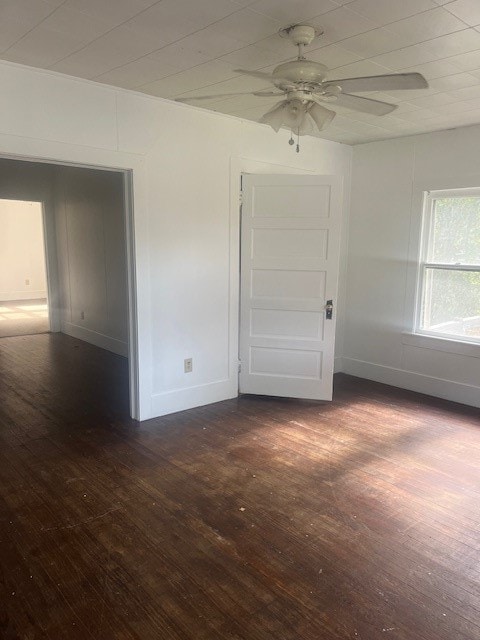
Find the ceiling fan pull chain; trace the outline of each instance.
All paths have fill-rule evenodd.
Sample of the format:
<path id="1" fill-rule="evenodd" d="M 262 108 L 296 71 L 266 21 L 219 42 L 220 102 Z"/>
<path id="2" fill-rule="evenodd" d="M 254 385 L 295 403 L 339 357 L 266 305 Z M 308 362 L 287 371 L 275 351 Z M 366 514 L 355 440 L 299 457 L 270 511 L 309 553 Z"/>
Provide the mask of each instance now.
<path id="1" fill-rule="evenodd" d="M 296 152 L 299 153 L 300 149 L 300 144 L 299 140 L 300 138 L 300 129 L 298 129 L 297 135 L 297 139 Z"/>

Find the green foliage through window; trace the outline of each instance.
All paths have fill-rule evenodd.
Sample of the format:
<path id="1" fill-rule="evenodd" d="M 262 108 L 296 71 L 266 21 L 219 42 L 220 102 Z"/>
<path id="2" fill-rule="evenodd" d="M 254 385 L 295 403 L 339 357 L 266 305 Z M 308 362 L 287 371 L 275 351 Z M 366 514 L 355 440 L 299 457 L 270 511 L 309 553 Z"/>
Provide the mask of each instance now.
<path id="1" fill-rule="evenodd" d="M 428 234 L 426 256 L 426 265 L 424 271 L 423 296 L 421 308 L 421 329 L 480 341 L 480 197 L 443 197 L 433 200 L 429 228 L 425 230 Z M 447 268 L 456 265 L 456 269 Z M 461 269 L 467 265 L 470 269 Z"/>

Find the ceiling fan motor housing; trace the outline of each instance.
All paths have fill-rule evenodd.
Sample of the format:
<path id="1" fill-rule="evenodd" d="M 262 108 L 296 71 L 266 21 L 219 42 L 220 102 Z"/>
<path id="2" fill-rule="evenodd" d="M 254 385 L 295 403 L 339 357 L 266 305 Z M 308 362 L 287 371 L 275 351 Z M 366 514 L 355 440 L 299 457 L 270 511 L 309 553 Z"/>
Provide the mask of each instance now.
<path id="1" fill-rule="evenodd" d="M 311 25 L 303 24 L 295 24 L 284 28 L 279 31 L 280 36 L 283 37 L 289 38 L 294 45 L 303 45 L 305 46 L 310 45 L 314 38 L 323 33 L 323 29 L 317 29 Z"/>
<path id="2" fill-rule="evenodd" d="M 285 80 L 295 83 L 321 83 L 324 79 L 328 70 L 325 65 L 309 60 L 302 59 L 284 63 L 276 67 L 272 73 L 274 84 L 279 87 L 286 84 Z"/>

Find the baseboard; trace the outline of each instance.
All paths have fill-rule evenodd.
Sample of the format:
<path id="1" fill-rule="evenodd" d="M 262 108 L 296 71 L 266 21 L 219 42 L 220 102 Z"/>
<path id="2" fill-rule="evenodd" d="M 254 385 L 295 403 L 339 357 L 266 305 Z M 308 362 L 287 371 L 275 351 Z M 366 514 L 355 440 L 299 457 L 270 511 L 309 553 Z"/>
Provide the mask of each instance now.
<path id="1" fill-rule="evenodd" d="M 47 290 L 37 290 L 35 291 L 12 291 L 4 292 L 0 291 L 0 301 L 8 302 L 9 301 L 19 301 L 28 300 L 47 299 Z"/>
<path id="2" fill-rule="evenodd" d="M 84 327 L 79 326 L 65 321 L 62 325 L 62 332 L 72 337 L 74 337 L 119 355 L 128 357 L 128 347 L 127 343 Z"/>
<path id="3" fill-rule="evenodd" d="M 157 417 L 229 399 L 238 396 L 238 382 L 227 379 L 215 382 L 153 395 L 152 398 L 152 416 Z"/>
<path id="4" fill-rule="evenodd" d="M 338 373 L 343 372 L 343 358 L 339 356 L 334 358 L 334 373 Z"/>
<path id="5" fill-rule="evenodd" d="M 343 372 L 350 375 L 433 396 L 475 407 L 480 407 L 480 387 L 434 377 L 359 360 L 343 357 Z"/>

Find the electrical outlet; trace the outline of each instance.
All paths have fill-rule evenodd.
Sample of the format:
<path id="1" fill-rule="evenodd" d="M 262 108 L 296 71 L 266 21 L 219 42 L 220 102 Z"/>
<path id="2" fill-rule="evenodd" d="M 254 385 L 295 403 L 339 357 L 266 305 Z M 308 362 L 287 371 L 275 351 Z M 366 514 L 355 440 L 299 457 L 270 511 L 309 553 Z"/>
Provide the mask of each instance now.
<path id="1" fill-rule="evenodd" d="M 30 279 L 25 279 L 25 285 L 28 285 L 26 286 L 30 285 Z"/>
<path id="2" fill-rule="evenodd" d="M 85 316 L 84 311 L 81 311 L 80 314 L 80 319 L 83 320 L 85 319 Z"/>
<path id="3" fill-rule="evenodd" d="M 189 373 L 192 372 L 193 368 L 193 363 L 192 358 L 189 358 L 184 360 L 184 371 L 185 373 Z"/>

